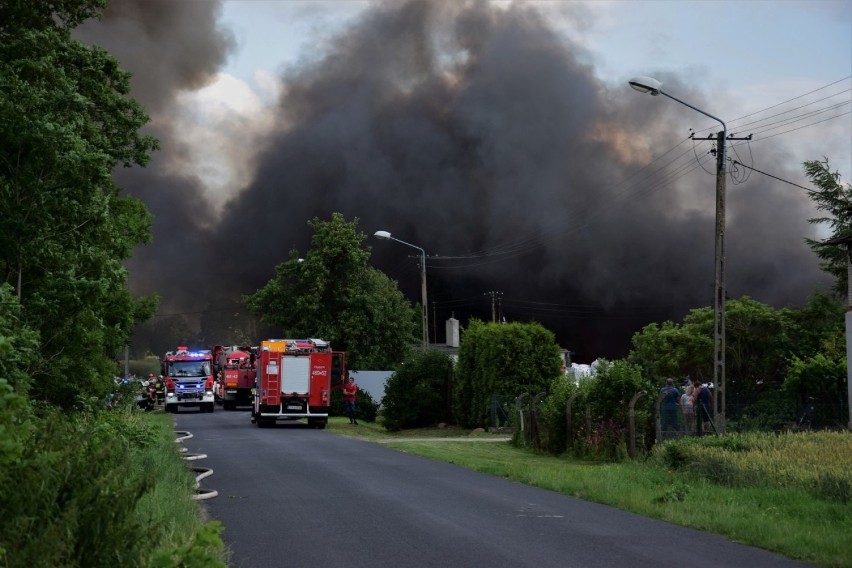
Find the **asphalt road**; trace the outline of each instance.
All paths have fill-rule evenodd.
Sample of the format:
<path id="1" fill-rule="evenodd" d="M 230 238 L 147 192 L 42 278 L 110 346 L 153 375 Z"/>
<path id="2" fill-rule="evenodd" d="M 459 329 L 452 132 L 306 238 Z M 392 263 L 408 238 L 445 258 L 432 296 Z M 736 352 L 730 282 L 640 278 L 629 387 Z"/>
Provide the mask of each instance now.
<path id="1" fill-rule="evenodd" d="M 203 488 L 218 490 L 218 496 L 201 502 L 210 516 L 224 523 L 223 539 L 231 551 L 231 568 L 321 567 L 372 568 L 427 567 L 493 568 L 498 567 L 677 567 L 767 567 L 804 566 L 762 550 L 733 543 L 719 536 L 677 526 L 401 452 L 374 443 L 355 440 L 295 424 L 259 429 L 250 423 L 248 411 L 223 411 L 219 406 L 212 415 L 185 408 L 176 416 L 176 430 L 190 431 L 193 437 L 182 442 L 189 451 L 209 456 L 192 464 L 213 469 L 213 474 L 202 481 Z"/>

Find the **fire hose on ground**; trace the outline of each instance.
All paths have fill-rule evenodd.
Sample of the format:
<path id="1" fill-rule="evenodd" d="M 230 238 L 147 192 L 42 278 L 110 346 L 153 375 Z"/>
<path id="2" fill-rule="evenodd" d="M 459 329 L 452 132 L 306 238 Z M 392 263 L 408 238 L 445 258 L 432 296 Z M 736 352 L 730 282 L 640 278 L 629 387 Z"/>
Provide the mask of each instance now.
<path id="1" fill-rule="evenodd" d="M 203 500 L 212 498 L 218 496 L 218 491 L 201 488 L 200 484 L 201 480 L 213 474 L 212 468 L 194 467 L 190 469 L 196 474 L 195 489 L 195 494 L 191 498 L 195 500 Z M 193 461 L 207 458 L 207 454 L 189 453 L 186 447 L 181 447 L 180 452 L 184 454 L 182 458 L 186 461 Z M 177 438 L 175 440 L 176 443 L 181 443 L 185 440 L 194 437 L 189 431 L 176 431 Z"/>

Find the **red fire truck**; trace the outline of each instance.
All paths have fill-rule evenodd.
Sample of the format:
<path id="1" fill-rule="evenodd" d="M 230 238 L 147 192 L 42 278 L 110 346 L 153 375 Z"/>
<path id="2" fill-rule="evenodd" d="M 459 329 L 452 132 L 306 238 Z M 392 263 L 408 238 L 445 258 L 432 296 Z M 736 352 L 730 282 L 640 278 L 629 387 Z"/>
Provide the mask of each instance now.
<path id="1" fill-rule="evenodd" d="M 256 375 L 255 363 L 257 349 L 249 347 L 225 346 L 218 345 L 213 348 L 214 364 L 214 373 L 216 377 L 216 385 L 214 392 L 218 403 L 222 404 L 224 409 L 229 410 L 236 409 L 238 404 L 246 405 L 251 404 L 251 392 L 255 385 Z"/>
<path id="2" fill-rule="evenodd" d="M 252 422 L 261 427 L 272 425 L 278 420 L 294 420 L 306 418 L 309 426 L 324 429 L 328 422 L 332 388 L 339 385 L 345 372 L 345 352 L 333 352 L 329 342 L 319 339 L 272 339 L 261 342 L 257 367 L 257 384 L 252 413 Z"/>
<path id="3" fill-rule="evenodd" d="M 213 368 L 213 358 L 210 350 L 199 350 L 191 351 L 185 346 L 180 346 L 174 351 L 167 352 L 162 360 L 162 372 L 165 382 L 165 411 L 176 412 L 181 405 L 189 407 L 198 406 L 202 412 L 213 412 L 215 406 L 213 389 L 214 385 Z"/>

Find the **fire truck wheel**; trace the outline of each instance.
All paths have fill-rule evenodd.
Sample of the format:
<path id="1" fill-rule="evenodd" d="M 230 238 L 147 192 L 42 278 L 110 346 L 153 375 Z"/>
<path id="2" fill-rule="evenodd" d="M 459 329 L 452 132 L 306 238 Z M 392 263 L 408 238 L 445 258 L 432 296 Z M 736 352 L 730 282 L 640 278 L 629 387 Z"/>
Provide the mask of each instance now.
<path id="1" fill-rule="evenodd" d="M 308 419 L 308 423 L 309 427 L 317 429 L 325 429 L 327 424 L 327 420 L 323 419 Z"/>

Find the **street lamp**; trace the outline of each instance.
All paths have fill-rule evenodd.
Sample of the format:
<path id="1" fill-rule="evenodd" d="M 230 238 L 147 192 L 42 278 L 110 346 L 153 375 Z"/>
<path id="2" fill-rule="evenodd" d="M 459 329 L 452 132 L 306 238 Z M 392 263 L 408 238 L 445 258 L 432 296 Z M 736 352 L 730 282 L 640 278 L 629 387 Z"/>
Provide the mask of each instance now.
<path id="1" fill-rule="evenodd" d="M 629 80 L 629 84 L 634 90 L 656 96 L 661 94 L 722 124 L 722 131 L 717 133 L 716 209 L 715 230 L 715 282 L 714 305 L 714 385 L 718 393 L 715 398 L 717 430 L 721 433 L 725 433 L 725 414 L 726 410 L 725 397 L 726 388 L 725 375 L 725 290 L 724 267 L 725 256 L 724 250 L 725 213 L 726 125 L 722 120 L 663 91 L 661 82 L 650 77 L 642 76 Z"/>
<path id="2" fill-rule="evenodd" d="M 375 231 L 374 236 L 383 240 L 392 240 L 416 249 L 420 251 L 421 255 L 421 283 L 422 305 L 422 332 L 423 348 L 424 352 L 427 350 L 429 341 L 428 332 L 427 286 L 426 277 L 425 250 L 419 247 L 391 236 L 388 231 Z"/>

